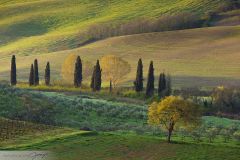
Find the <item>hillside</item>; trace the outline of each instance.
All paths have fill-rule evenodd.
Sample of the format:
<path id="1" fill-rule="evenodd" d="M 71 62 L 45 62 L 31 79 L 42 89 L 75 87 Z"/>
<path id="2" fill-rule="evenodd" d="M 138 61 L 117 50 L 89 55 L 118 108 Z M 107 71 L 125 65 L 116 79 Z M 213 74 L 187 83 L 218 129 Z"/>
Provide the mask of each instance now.
<path id="1" fill-rule="evenodd" d="M 28 145 L 22 147 L 20 146 L 14 147 L 15 150 L 24 150 L 28 149 L 39 150 L 49 150 L 54 152 L 58 160 L 69 160 L 73 159 L 84 160 L 94 160 L 99 159 L 103 160 L 108 159 L 114 159 L 123 160 L 127 159 L 132 160 L 138 159 L 167 160 L 186 160 L 184 159 L 201 160 L 207 159 L 210 160 L 217 160 L 221 159 L 232 160 L 239 159 L 240 157 L 238 153 L 239 151 L 239 147 L 223 146 L 220 145 L 216 146 L 209 144 L 181 143 L 181 142 L 170 144 L 166 143 L 161 139 L 156 137 L 148 136 L 144 136 L 124 134 L 121 135 L 117 134 L 105 133 L 95 134 L 83 134 L 67 134 L 63 137 L 54 138 L 38 143 L 31 143 Z M 8 149 L 12 149 L 11 147 Z"/>
<path id="2" fill-rule="evenodd" d="M 227 5 L 228 0 L 161 0 L 157 1 L 153 0 L 142 0 L 138 1 L 132 0 L 113 0 L 109 1 L 105 0 L 73 0 L 69 1 L 63 0 L 4 0 L 0 2 L 0 32 L 1 36 L 0 43 L 0 80 L 9 80 L 9 59 L 12 54 L 17 55 L 18 77 L 22 80 L 27 80 L 30 65 L 35 57 L 40 59 L 41 75 L 47 60 L 51 62 L 53 77 L 60 77 L 59 73 L 64 58 L 70 53 L 76 53 L 81 55 L 85 59 L 90 59 L 95 60 L 105 54 L 116 54 L 124 58 L 127 58 L 132 65 L 132 73 L 134 73 L 136 61 L 140 56 L 145 59 L 145 64 L 154 57 L 158 62 L 155 67 L 157 71 L 165 70 L 178 77 L 176 83 L 181 83 L 186 79 L 185 76 L 193 83 L 198 76 L 203 77 L 202 81 L 214 86 L 219 79 L 211 79 L 217 77 L 224 77 L 234 79 L 239 78 L 238 73 L 239 69 L 236 66 L 238 43 L 238 27 L 205 29 L 199 30 L 177 31 L 162 33 L 143 34 L 111 38 L 81 47 L 81 44 L 88 42 L 89 36 L 87 33 L 88 29 L 97 25 L 107 24 L 118 25 L 144 18 L 144 19 L 153 20 L 165 15 L 178 15 L 182 13 L 194 13 L 201 19 L 205 17 L 211 12 L 217 12 L 221 6 Z M 239 12 L 235 12 L 219 13 L 217 18 L 210 19 L 212 26 L 238 24 Z M 134 74 L 129 75 L 124 82 L 132 80 Z M 236 56 L 235 58 L 230 58 L 229 54 Z M 222 54 L 216 58 L 215 54 Z M 225 66 L 229 69 L 222 70 Z M 185 38 L 180 40 L 180 36 Z M 226 63 L 232 61 L 233 59 L 233 63 Z M 221 65 L 216 67 L 215 64 Z M 235 83 L 235 79 L 231 82 Z M 202 32 L 207 33 L 202 35 Z M 215 59 L 217 63 L 213 62 Z"/>
<path id="3" fill-rule="evenodd" d="M 180 132 L 179 128 L 174 131 L 173 140 L 173 144 L 166 143 L 166 133 L 164 129 L 147 125 L 147 113 L 146 106 L 111 100 L 111 101 L 88 96 L 80 94 L 70 95 L 64 93 L 32 91 L 1 86 L 0 93 L 1 102 L 0 105 L 0 116 L 6 116 L 10 118 L 15 118 L 16 112 L 18 116 L 30 121 L 35 120 L 43 120 L 49 123 L 55 121 L 57 126 L 52 126 L 40 125 L 36 123 L 18 122 L 25 125 L 24 129 L 33 130 L 27 134 L 21 134 L 18 130 L 22 128 L 19 126 L 17 131 L 14 126 L 20 125 L 12 125 L 11 121 L 4 123 L 0 118 L 0 129 L 3 128 L 1 135 L 7 130 L 15 136 L 14 138 L 5 139 L 1 141 L 0 150 L 14 150 L 21 151 L 32 150 L 51 151 L 57 156 L 57 160 L 86 159 L 124 159 L 166 159 L 170 160 L 200 159 L 217 160 L 221 159 L 232 160 L 239 159 L 239 139 L 235 139 L 231 132 L 230 139 L 224 142 L 224 134 L 219 131 L 227 129 L 236 131 L 239 127 L 240 121 L 231 119 L 208 116 L 203 117 L 202 126 L 193 130 L 195 132 Z M 209 140 L 208 130 L 216 127 L 220 128 L 212 143 Z M 198 141 L 194 135 L 200 132 L 201 141 Z M 77 129 L 92 130 L 94 131 L 83 131 Z M 6 124 L 10 130 L 5 128 Z"/>
<path id="4" fill-rule="evenodd" d="M 104 0 L 72 0 L 68 1 L 64 0 L 14 0 L 5 0 L 0 2 L 0 33 L 1 35 L 0 50 L 1 55 L 17 54 L 22 55 L 36 54 L 69 49 L 77 47 L 81 40 L 81 33 L 85 31 L 89 26 L 105 22 L 109 22 L 116 24 L 124 22 L 141 17 L 156 18 L 164 14 L 175 14 L 185 12 L 193 12 L 202 15 L 217 8 L 221 4 L 225 2 L 225 0 L 203 0 L 162 0 L 158 1 L 152 0 L 143 0 L 139 1 L 131 0 L 114 0 L 110 1 Z"/>
<path id="5" fill-rule="evenodd" d="M 239 44 L 240 40 L 240 30 L 239 26 L 234 26 L 232 27 L 216 27 L 178 31 L 174 31 L 159 33 L 150 33 L 118 37 L 110 38 L 100 41 L 76 49 L 57 52 L 49 54 L 43 54 L 38 56 L 32 55 L 25 57 L 17 57 L 18 68 L 21 68 L 18 73 L 19 77 L 24 78 L 24 80 L 28 80 L 29 71 L 29 67 L 35 57 L 37 57 L 40 61 L 41 74 L 44 74 L 44 66 L 48 59 L 52 64 L 52 70 L 55 77 L 59 77 L 62 63 L 68 54 L 73 53 L 81 55 L 83 60 L 90 60 L 94 61 L 105 54 L 114 54 L 121 57 L 129 62 L 132 68 L 130 75 L 129 73 L 124 81 L 128 84 L 132 85 L 132 81 L 135 75 L 135 70 L 137 61 L 140 57 L 144 59 L 144 66 L 145 76 L 147 73 L 148 65 L 150 60 L 154 60 L 155 64 L 155 72 L 157 73 L 164 70 L 170 73 L 174 76 L 174 84 L 189 86 L 189 82 L 193 85 L 201 85 L 211 86 L 229 83 L 237 84 L 239 78 L 239 52 L 240 48 Z M 2 71 L 1 78 L 8 79 L 9 72 L 3 72 L 9 70 L 10 61 L 5 59 L 0 59 L 0 63 L 2 66 L 0 69 Z M 197 81 L 195 80 L 201 78 Z"/>

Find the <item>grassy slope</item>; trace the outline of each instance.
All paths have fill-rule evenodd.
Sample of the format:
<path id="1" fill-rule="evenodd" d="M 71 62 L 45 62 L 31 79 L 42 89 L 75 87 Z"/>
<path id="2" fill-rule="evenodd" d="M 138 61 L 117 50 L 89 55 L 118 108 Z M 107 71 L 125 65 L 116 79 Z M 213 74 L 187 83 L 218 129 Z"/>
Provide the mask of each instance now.
<path id="1" fill-rule="evenodd" d="M 187 86 L 191 85 L 206 86 L 211 86 L 229 83 L 228 79 L 239 79 L 239 54 L 240 46 L 238 45 L 240 41 L 240 26 L 235 26 L 231 27 L 217 27 L 197 29 L 159 33 L 151 33 L 111 38 L 93 43 L 89 45 L 75 49 L 63 51 L 37 56 L 40 61 L 40 73 L 44 73 L 44 65 L 48 59 L 52 64 L 52 70 L 55 76 L 60 76 L 61 65 L 68 54 L 73 53 L 81 55 L 83 60 L 90 60 L 94 61 L 102 56 L 106 54 L 114 54 L 123 58 L 129 62 L 132 68 L 131 73 L 127 75 L 125 82 L 131 85 L 134 78 L 137 59 L 141 57 L 144 59 L 144 75 L 147 75 L 148 64 L 150 60 L 154 60 L 156 74 L 164 70 L 175 76 L 173 85 L 182 85 Z M 36 56 L 30 56 L 26 57 L 18 57 L 18 67 L 24 69 L 18 72 L 20 77 L 28 79 L 29 65 Z M 0 59 L 0 63 L 4 65 L 0 69 L 2 71 L 8 70 L 9 62 L 4 59 Z M 7 72 L 0 74 L 8 80 L 9 73 Z M 193 76 L 200 77 L 210 77 L 196 80 Z M 238 84 L 236 80 L 232 80 L 232 84 Z M 187 78 L 177 76 L 190 76 L 193 78 Z M 226 77 L 225 81 L 218 77 Z"/>
<path id="2" fill-rule="evenodd" d="M 83 59 L 90 59 L 94 60 L 106 54 L 114 54 L 123 58 L 129 62 L 132 66 L 132 72 L 128 75 L 127 80 L 134 79 L 137 62 L 138 58 L 142 57 L 145 65 L 145 76 L 147 72 L 149 61 L 154 59 L 156 73 L 164 70 L 171 73 L 172 75 L 199 76 L 222 77 L 230 77 L 239 78 L 239 69 L 238 65 L 240 56 L 239 58 L 240 27 L 224 27 L 208 28 L 166 32 L 162 33 L 151 33 L 119 37 L 111 38 L 91 44 L 69 52 L 80 54 Z"/>
<path id="3" fill-rule="evenodd" d="M 91 132 L 87 131 L 82 131 L 74 129 L 64 128 L 57 128 L 59 129 L 54 129 L 46 131 L 40 134 L 38 133 L 33 133 L 19 137 L 17 138 L 4 141 L 1 142 L 0 149 L 3 150 L 8 150 L 23 149 L 28 150 L 26 149 L 31 149 L 34 147 L 32 146 L 41 145 L 44 143 L 50 143 L 53 141 L 59 140 L 63 140 L 69 137 L 75 136 L 92 134 Z"/>
<path id="4" fill-rule="evenodd" d="M 59 71 L 63 59 L 69 52 L 78 52 L 78 50 L 69 50 L 76 48 L 82 39 L 79 35 L 85 31 L 91 25 L 104 22 L 119 23 L 142 17 L 156 18 L 165 14 L 176 14 L 180 12 L 193 12 L 202 15 L 217 8 L 219 4 L 222 4 L 225 0 L 175 0 L 163 0 L 159 1 L 153 0 L 142 0 L 138 1 L 132 0 L 123 0 L 119 1 L 115 0 L 110 1 L 90 0 L 76 0 L 72 1 L 58 0 L 33 0 L 29 1 L 19 0 L 5 0 L 0 2 L 0 32 L 1 36 L 0 47 L 0 63 L 1 65 L 0 72 L 6 74 L 1 74 L 1 79 L 8 79 L 9 63 L 9 56 L 13 54 L 22 55 L 18 57 L 18 68 L 29 68 L 30 64 L 35 57 L 39 57 L 41 69 L 45 65 L 46 59 L 52 62 L 53 73 Z M 145 39 L 145 34 L 141 40 L 149 47 L 142 51 L 138 47 L 140 41 L 136 41 L 136 47 L 128 48 L 131 52 L 140 55 L 148 55 L 159 52 L 167 51 L 169 47 L 157 48 L 159 42 L 153 41 L 149 41 L 152 43 L 146 43 Z M 112 50 L 103 50 L 99 54 L 99 50 L 95 51 L 97 57 L 101 56 L 104 51 L 119 53 L 126 55 L 125 50 L 121 50 L 121 45 Z M 182 65 L 185 62 L 179 62 L 171 61 L 170 65 L 176 68 L 183 67 L 181 70 L 188 70 L 187 66 Z M 28 69 L 20 72 L 19 77 L 28 78 Z M 182 73 L 189 75 L 196 75 L 197 68 Z M 185 40 L 186 45 L 180 46 L 183 48 L 192 44 Z M 80 53 L 85 55 L 89 51 L 83 49 Z M 234 72 L 230 71 L 226 76 L 232 76 Z M 162 69 L 171 70 L 163 65 Z M 211 72 L 207 74 L 202 73 L 205 76 L 211 75 Z M 146 35 L 146 40 L 152 37 Z M 182 71 L 176 71 L 175 76 Z M 159 40 L 159 37 L 154 37 L 155 40 Z M 63 51 L 56 54 L 55 51 Z M 37 54 L 43 54 L 40 56 L 34 56 Z M 185 54 L 183 49 L 181 54 Z M 149 56 L 147 60 L 153 58 Z M 130 45 L 135 46 L 135 41 L 134 43 Z M 175 52 L 171 49 L 170 53 Z M 164 44 L 169 44 L 169 41 Z M 60 74 L 54 74 L 58 76 Z M 135 68 L 135 60 L 134 61 Z"/>
<path id="5" fill-rule="evenodd" d="M 154 136 L 139 136 L 131 134 L 112 134 L 108 133 L 92 134 L 88 132 L 84 132 L 73 129 L 59 128 L 59 129 L 47 131 L 41 134 L 26 135 L 12 141 L 1 142 L 0 149 L 15 150 L 49 150 L 55 152 L 59 158 L 63 160 L 68 159 L 138 159 L 176 159 L 180 160 L 191 159 L 203 159 L 215 160 L 222 159 L 230 160 L 239 158 L 237 142 L 230 141 L 224 144 L 222 139 L 219 139 L 212 144 L 206 143 L 206 140 L 200 144 L 191 143 L 194 141 L 186 139 L 188 143 L 182 143 L 183 141 L 178 136 L 173 138 L 179 143 L 168 144 L 163 141 L 164 136 L 152 137 Z M 115 109 L 113 107 L 120 108 L 120 103 L 101 100 L 87 99 L 82 97 L 74 96 L 68 96 L 58 93 L 42 93 L 57 102 L 62 104 L 63 110 L 62 114 L 57 117 L 58 121 L 66 121 L 65 125 L 71 126 L 80 127 L 78 122 L 82 122 L 82 118 L 86 118 L 89 123 L 99 123 L 99 125 L 110 124 L 114 123 L 114 121 L 105 115 L 99 116 L 90 110 L 95 106 L 106 113 L 111 115 L 115 113 L 105 108 L 110 102 L 113 105 L 108 108 Z M 204 117 L 205 121 L 212 122 L 216 125 L 222 124 L 228 126 L 235 123 L 239 123 L 239 121 L 210 117 Z M 116 113 L 119 113 L 115 116 L 118 122 L 118 126 L 122 123 L 130 123 L 133 116 L 137 114 L 136 111 L 129 111 L 132 116 L 125 116 L 122 118 L 117 118 L 117 116 L 123 113 L 126 109 L 122 111 Z M 1 103 L 4 107 L 4 103 L 9 103 L 9 101 L 1 97 Z M 86 117 L 79 113 L 86 109 L 83 108 L 91 109 L 84 114 Z M 87 104 L 80 110 L 78 105 L 83 102 Z M 141 125 L 142 118 L 139 118 L 134 122 Z M 17 104 L 13 104 L 11 109 L 16 109 Z M 138 106 L 127 105 L 127 107 L 133 108 Z M 37 99 L 42 100 L 42 96 L 38 95 Z M 11 92 L 12 96 L 10 97 L 13 99 L 15 93 Z M 21 95 L 26 95 L 26 93 L 19 94 L 19 99 Z M 7 109 L 0 110 L 6 112 L 10 107 Z M 3 93 L 6 94 L 6 90 L 2 90 Z M 58 108 L 61 106 L 54 106 Z M 111 123 L 108 123 L 109 119 Z"/>
<path id="6" fill-rule="evenodd" d="M 110 1 L 104 0 L 73 0 L 69 1 L 61 0 L 37 0 L 39 1 L 34 0 L 28 1 L 11 0 L 0 3 L 0 32 L 2 37 L 0 45 L 1 55 L 7 55 L 12 53 L 23 54 L 44 53 L 58 50 L 62 50 L 76 47 L 79 42 L 78 34 L 86 29 L 90 25 L 103 22 L 119 23 L 143 16 L 153 18 L 168 13 L 173 14 L 188 11 L 192 11 L 202 15 L 203 14 L 208 11 L 214 10 L 223 0 L 218 0 L 214 1 L 208 0 L 163 0 L 159 1 L 153 0 L 142 0 L 138 1 L 132 0 L 114 0 Z"/>
<path id="7" fill-rule="evenodd" d="M 1 132 L 4 133 L 8 133 L 9 138 L 4 138 L 3 140 L 1 136 L 1 141 L 0 148 L 2 149 L 6 149 L 10 148 L 12 149 L 18 147 L 25 147 L 33 144 L 37 144 L 50 141 L 52 140 L 59 139 L 70 136 L 74 135 L 83 134 L 88 134 L 88 132 L 86 131 L 82 131 L 74 129 L 67 128 L 63 128 L 51 126 L 47 126 L 42 124 L 26 122 L 24 121 L 14 121 L 0 117 Z M 23 131 L 22 135 L 19 130 Z M 18 126 L 22 126 L 19 129 Z M 8 124 L 8 126 L 5 125 Z"/>
<path id="8" fill-rule="evenodd" d="M 100 134 L 88 136 L 84 136 L 81 134 L 75 134 L 62 138 L 54 139 L 40 143 L 34 144 L 30 144 L 29 146 L 21 147 L 14 148 L 14 149 L 21 150 L 31 149 L 38 150 L 49 150 L 55 152 L 59 160 L 84 159 L 84 160 L 101 159 L 151 159 L 155 160 L 159 159 L 184 160 L 186 159 L 191 160 L 216 160 L 220 159 L 233 160 L 240 158 L 238 153 L 239 149 L 237 146 L 233 147 L 220 146 L 216 146 L 204 144 L 192 144 L 182 143 L 168 144 L 160 139 L 155 137 L 140 136 L 125 134 L 117 135 L 119 134 L 101 133 Z"/>

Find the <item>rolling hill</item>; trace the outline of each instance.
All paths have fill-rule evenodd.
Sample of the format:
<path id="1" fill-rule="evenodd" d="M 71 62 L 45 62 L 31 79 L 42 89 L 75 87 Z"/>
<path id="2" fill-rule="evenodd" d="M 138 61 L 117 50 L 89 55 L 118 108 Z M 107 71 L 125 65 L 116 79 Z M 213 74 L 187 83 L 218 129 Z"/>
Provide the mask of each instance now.
<path id="1" fill-rule="evenodd" d="M 202 86 L 212 86 L 232 83 L 233 84 L 237 84 L 240 70 L 239 65 L 240 57 L 239 52 L 240 48 L 239 44 L 240 40 L 240 30 L 239 26 L 235 26 L 231 27 L 216 27 L 166 32 L 140 34 L 134 35 L 115 37 L 93 43 L 76 49 L 37 55 L 30 55 L 26 57 L 18 57 L 18 68 L 22 68 L 18 72 L 18 76 L 27 80 L 29 73 L 29 65 L 35 58 L 39 58 L 41 71 L 42 76 L 44 71 L 44 66 L 48 60 L 52 63 L 52 71 L 57 78 L 60 74 L 61 70 L 61 66 L 67 56 L 72 53 L 80 55 L 82 59 L 95 62 L 97 58 L 107 54 L 113 54 L 119 56 L 128 61 L 131 65 L 131 73 L 126 76 L 125 80 L 126 84 L 132 84 L 135 74 L 135 70 L 138 58 L 143 58 L 144 62 L 144 75 L 147 75 L 148 65 L 150 60 L 154 60 L 155 68 L 155 72 L 157 75 L 160 71 L 164 71 L 170 73 L 174 76 L 174 84 L 182 86 L 195 86 L 193 85 Z M 7 71 L 11 61 L 4 59 L 0 59 L 0 63 L 3 64 L 1 68 L 2 71 Z M 7 79 L 9 74 L 8 72 L 4 72 L 0 75 L 6 79 Z M 201 77 L 199 81 L 195 80 L 200 77 Z"/>
<path id="2" fill-rule="evenodd" d="M 119 1 L 115 0 L 109 1 L 105 0 L 101 1 L 97 0 L 72 0 L 68 1 L 64 0 L 32 0 L 28 1 L 20 0 L 9 0 L 5 1 L 1 1 L 0 8 L 0 30 L 1 36 L 0 49 L 1 55 L 16 54 L 23 55 L 36 54 L 75 48 L 79 44 L 81 39 L 80 35 L 87 28 L 92 25 L 105 22 L 109 22 L 117 24 L 141 17 L 156 18 L 165 14 L 175 14 L 185 12 L 194 12 L 198 14 L 203 15 L 210 11 L 214 11 L 220 4 L 225 2 L 225 0 L 217 0 L 213 1 L 209 0 L 162 0 L 158 1 L 152 0 L 142 0 L 138 1 L 130 0 L 121 0 Z"/>
<path id="3" fill-rule="evenodd" d="M 237 65 L 239 58 L 238 49 L 239 51 L 239 27 L 219 27 L 159 33 L 148 33 L 110 38 L 81 47 L 79 46 L 84 40 L 82 36 L 87 30 L 91 26 L 104 23 L 120 24 L 144 17 L 150 19 L 154 19 L 164 15 L 174 15 L 186 12 L 191 12 L 203 17 L 209 12 L 213 12 L 217 10 L 219 6 L 225 4 L 227 0 L 162 0 L 158 1 L 154 0 L 142 0 L 138 1 L 130 0 L 114 0 L 110 1 L 88 0 L 26 0 L 4 0 L 0 2 L 0 66 L 0 80 L 8 80 L 9 72 L 9 59 L 12 54 L 17 55 L 18 77 L 22 80 L 27 80 L 30 65 L 34 58 L 38 58 L 40 62 L 41 73 L 43 73 L 45 62 L 50 60 L 54 77 L 60 78 L 59 72 L 63 61 L 69 53 L 73 53 L 81 55 L 83 59 L 91 60 L 95 60 L 105 54 L 115 54 L 128 60 L 132 67 L 132 72 L 125 79 L 125 84 L 132 80 L 135 72 L 136 61 L 140 57 L 144 58 L 145 67 L 150 59 L 154 59 L 155 63 L 156 73 L 163 70 L 167 71 L 176 77 L 176 83 L 187 82 L 185 77 L 193 83 L 197 77 L 202 77 L 203 84 L 214 85 L 227 81 L 231 79 L 234 84 L 237 81 L 240 69 Z M 222 14 L 219 22 L 214 21 L 213 25 L 222 25 L 229 22 L 237 21 L 238 16 L 238 12 L 234 13 Z M 198 83 L 195 85 L 202 85 Z"/>

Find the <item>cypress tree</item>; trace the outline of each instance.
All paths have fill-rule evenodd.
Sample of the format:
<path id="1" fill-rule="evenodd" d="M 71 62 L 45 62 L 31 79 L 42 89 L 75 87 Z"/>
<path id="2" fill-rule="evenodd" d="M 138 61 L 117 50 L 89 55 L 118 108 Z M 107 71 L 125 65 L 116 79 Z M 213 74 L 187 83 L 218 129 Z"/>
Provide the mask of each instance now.
<path id="1" fill-rule="evenodd" d="M 96 66 L 94 66 L 93 73 L 92 72 L 91 82 L 90 86 L 93 91 L 95 91 L 94 85 L 95 81 L 95 78 Z"/>
<path id="2" fill-rule="evenodd" d="M 139 59 L 137 68 L 136 79 L 134 82 L 135 90 L 137 92 L 141 92 L 143 89 L 143 66 L 142 61 L 143 60 Z"/>
<path id="3" fill-rule="evenodd" d="M 149 97 L 153 96 L 154 94 L 154 74 L 153 61 L 151 61 L 150 64 L 148 74 L 148 79 L 146 89 L 146 96 Z"/>
<path id="4" fill-rule="evenodd" d="M 39 85 L 39 77 L 38 66 L 38 62 L 36 58 L 34 61 L 34 85 Z"/>
<path id="5" fill-rule="evenodd" d="M 34 84 L 34 71 L 33 64 L 31 64 L 30 72 L 29 79 L 29 86 L 35 85 Z"/>
<path id="6" fill-rule="evenodd" d="M 101 77 L 101 73 L 102 71 L 100 67 L 99 60 L 97 60 L 95 71 L 94 82 L 94 90 L 96 91 L 100 91 L 101 89 L 101 80 L 102 82 Z"/>
<path id="7" fill-rule="evenodd" d="M 109 89 L 110 94 L 112 91 L 112 80 L 110 80 Z"/>
<path id="8" fill-rule="evenodd" d="M 161 98 L 165 96 L 165 93 L 167 88 L 166 84 L 167 86 L 166 82 L 166 78 L 165 73 L 161 73 L 159 77 L 158 93 L 158 96 Z"/>
<path id="9" fill-rule="evenodd" d="M 49 86 L 50 84 L 50 64 L 48 61 L 45 69 L 45 85 Z"/>
<path id="10" fill-rule="evenodd" d="M 74 78 L 74 86 L 76 87 L 80 87 L 82 82 L 82 63 L 80 57 L 81 56 L 78 56 L 75 63 Z"/>
<path id="11" fill-rule="evenodd" d="M 11 80 L 10 78 L 11 84 L 13 86 L 17 84 L 16 71 L 16 60 L 15 55 L 12 56 L 11 65 L 11 75 L 10 76 Z"/>
<path id="12" fill-rule="evenodd" d="M 172 92 L 172 86 L 171 82 L 172 84 L 171 80 L 171 76 L 168 74 L 166 78 L 166 91 L 165 96 L 170 96 Z"/>

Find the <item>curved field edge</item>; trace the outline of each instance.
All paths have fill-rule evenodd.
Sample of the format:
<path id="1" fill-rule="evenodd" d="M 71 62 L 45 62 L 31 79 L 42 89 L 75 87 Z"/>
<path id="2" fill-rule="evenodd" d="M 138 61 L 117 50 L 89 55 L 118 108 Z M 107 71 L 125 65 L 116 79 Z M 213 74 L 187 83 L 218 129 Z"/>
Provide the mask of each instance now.
<path id="1" fill-rule="evenodd" d="M 52 130 L 45 133 L 41 135 L 37 135 L 33 134 L 34 135 L 28 135 L 20 137 L 17 139 L 13 140 L 14 142 L 9 141 L 3 142 L 0 147 L 1 150 L 21 150 L 32 149 L 34 146 L 43 147 L 45 143 L 51 143 L 58 140 L 62 140 L 66 139 L 70 137 L 79 136 L 84 136 L 93 135 L 96 133 L 94 132 L 86 131 L 82 131 L 71 129 L 55 129 L 57 130 Z"/>

